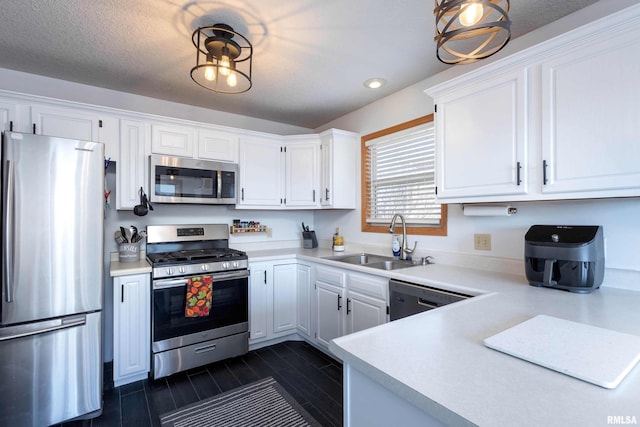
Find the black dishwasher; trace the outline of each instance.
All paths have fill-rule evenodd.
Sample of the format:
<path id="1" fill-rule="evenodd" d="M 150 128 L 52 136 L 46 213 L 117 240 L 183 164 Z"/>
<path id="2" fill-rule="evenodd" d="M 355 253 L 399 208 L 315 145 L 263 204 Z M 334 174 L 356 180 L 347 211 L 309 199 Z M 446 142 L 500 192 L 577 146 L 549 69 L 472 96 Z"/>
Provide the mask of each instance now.
<path id="1" fill-rule="evenodd" d="M 472 297 L 469 295 L 437 289 L 426 286 L 418 285 L 391 279 L 389 283 L 390 313 L 390 320 L 392 321 L 459 301 Z"/>

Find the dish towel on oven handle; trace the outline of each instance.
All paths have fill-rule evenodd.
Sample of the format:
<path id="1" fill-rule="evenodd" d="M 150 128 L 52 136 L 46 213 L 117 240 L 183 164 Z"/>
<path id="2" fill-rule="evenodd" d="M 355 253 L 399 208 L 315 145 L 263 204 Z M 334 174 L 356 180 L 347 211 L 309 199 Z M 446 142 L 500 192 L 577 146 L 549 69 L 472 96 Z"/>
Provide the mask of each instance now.
<path id="1" fill-rule="evenodd" d="M 196 276 L 187 279 L 187 289 L 185 307 L 185 317 L 203 317 L 209 315 L 212 303 L 212 295 L 213 289 L 212 276 L 208 275 Z"/>

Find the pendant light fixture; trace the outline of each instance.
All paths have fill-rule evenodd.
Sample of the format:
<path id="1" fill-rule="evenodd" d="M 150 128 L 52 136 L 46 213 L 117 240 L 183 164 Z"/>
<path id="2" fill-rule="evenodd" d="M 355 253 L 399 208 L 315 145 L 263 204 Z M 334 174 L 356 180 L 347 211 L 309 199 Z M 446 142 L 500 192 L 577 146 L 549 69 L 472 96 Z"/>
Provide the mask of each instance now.
<path id="1" fill-rule="evenodd" d="M 251 88 L 252 56 L 253 51 L 252 46 L 247 38 L 233 30 L 231 26 L 224 24 L 216 24 L 212 26 L 201 27 L 194 31 L 192 38 L 193 43 L 196 48 L 196 64 L 191 70 L 191 78 L 199 85 L 214 92 L 233 94 L 246 92 Z"/>
<path id="2" fill-rule="evenodd" d="M 464 64 L 474 62 L 492 55 L 504 47 L 510 39 L 510 21 L 508 17 L 509 5 L 509 0 L 435 0 L 434 14 L 436 19 L 436 31 L 435 40 L 437 44 L 437 58 L 442 62 L 448 64 Z"/>

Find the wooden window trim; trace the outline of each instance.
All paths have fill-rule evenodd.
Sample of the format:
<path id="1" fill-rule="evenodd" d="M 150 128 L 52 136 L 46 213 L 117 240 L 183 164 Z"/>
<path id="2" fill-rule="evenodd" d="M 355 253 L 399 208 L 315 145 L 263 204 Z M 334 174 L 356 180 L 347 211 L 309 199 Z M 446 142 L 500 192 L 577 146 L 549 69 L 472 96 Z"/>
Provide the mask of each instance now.
<path id="1" fill-rule="evenodd" d="M 434 121 L 434 114 L 430 114 L 425 116 L 393 126 L 361 137 L 361 227 L 363 232 L 389 233 L 389 226 L 378 226 L 367 223 L 367 211 L 370 200 L 370 183 L 367 174 L 367 151 L 366 142 L 370 140 L 401 131 L 413 127 Z M 439 226 L 407 227 L 407 234 L 418 235 L 447 236 L 448 205 L 442 203 L 441 208 L 441 221 Z"/>

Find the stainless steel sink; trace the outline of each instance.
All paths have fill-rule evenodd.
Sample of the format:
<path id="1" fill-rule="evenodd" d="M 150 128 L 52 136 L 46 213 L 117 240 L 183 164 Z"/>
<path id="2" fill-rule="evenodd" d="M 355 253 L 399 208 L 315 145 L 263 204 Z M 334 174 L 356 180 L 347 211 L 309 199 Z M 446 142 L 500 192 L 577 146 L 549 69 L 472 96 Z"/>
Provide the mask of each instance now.
<path id="1" fill-rule="evenodd" d="M 393 260 L 393 257 L 364 253 L 358 254 L 340 255 L 325 257 L 327 259 L 351 264 L 362 265 L 368 265 L 374 263 Z"/>
<path id="2" fill-rule="evenodd" d="M 325 257 L 325 259 L 341 262 L 369 267 L 379 269 L 388 270 L 392 270 L 401 268 L 405 268 L 417 265 L 411 261 L 405 260 L 397 260 L 390 256 L 386 256 L 364 253 L 358 254 L 340 255 Z"/>
<path id="3" fill-rule="evenodd" d="M 406 260 L 387 260 L 380 262 L 370 263 L 365 266 L 378 269 L 389 270 L 393 270 L 397 269 L 410 267 L 418 265 L 413 263 L 412 261 Z"/>

